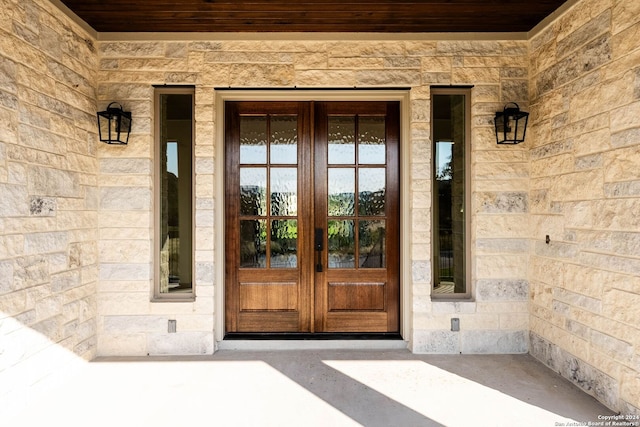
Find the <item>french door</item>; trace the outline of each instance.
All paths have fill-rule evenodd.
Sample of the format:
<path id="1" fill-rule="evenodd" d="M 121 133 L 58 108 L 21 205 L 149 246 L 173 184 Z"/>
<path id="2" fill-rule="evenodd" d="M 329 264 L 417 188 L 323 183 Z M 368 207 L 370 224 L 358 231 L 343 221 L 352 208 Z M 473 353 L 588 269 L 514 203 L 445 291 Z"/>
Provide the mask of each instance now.
<path id="1" fill-rule="evenodd" d="M 399 331 L 399 102 L 225 102 L 225 323 L 227 333 L 386 333 Z"/>

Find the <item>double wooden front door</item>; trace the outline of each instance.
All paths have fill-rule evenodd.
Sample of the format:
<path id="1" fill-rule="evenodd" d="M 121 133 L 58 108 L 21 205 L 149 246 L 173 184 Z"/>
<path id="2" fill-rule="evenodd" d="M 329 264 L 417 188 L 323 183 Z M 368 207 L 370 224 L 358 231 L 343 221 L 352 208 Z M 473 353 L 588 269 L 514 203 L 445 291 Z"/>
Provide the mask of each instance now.
<path id="1" fill-rule="evenodd" d="M 370 332 L 383 333 L 399 331 L 399 102 L 226 102 L 225 107 L 225 257 L 225 313 L 226 333 L 275 333 Z"/>

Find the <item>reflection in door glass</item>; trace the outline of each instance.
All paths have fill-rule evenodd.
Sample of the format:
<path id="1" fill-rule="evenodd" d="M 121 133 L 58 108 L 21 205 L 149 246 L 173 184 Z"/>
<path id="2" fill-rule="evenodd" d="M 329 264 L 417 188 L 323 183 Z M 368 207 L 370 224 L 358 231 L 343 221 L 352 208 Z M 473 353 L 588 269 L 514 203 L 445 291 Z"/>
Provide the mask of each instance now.
<path id="1" fill-rule="evenodd" d="M 262 216 L 266 214 L 266 168 L 256 168 L 244 167 L 240 169 L 240 213 L 243 215 L 257 215 Z"/>
<path id="2" fill-rule="evenodd" d="M 359 211 L 360 215 L 375 216 L 384 215 L 385 211 L 386 183 L 386 168 L 359 168 L 358 191 L 358 195 Z"/>
<path id="3" fill-rule="evenodd" d="M 297 220 L 273 220 L 271 224 L 270 264 L 271 268 L 297 268 L 297 243 L 298 225 Z"/>
<path id="4" fill-rule="evenodd" d="M 386 160 L 385 133 L 385 121 L 384 117 L 364 117 L 360 116 L 358 122 L 359 130 L 358 157 L 359 155 L 358 164 L 385 164 Z"/>
<path id="5" fill-rule="evenodd" d="M 267 116 L 240 116 L 240 164 L 265 164 L 267 159 L 266 153 L 267 135 Z"/>
<path id="6" fill-rule="evenodd" d="M 297 164 L 297 116 L 271 116 L 270 125 L 271 138 L 270 149 L 270 159 L 272 164 Z"/>
<path id="7" fill-rule="evenodd" d="M 386 229 L 384 220 L 368 221 L 362 220 L 359 224 L 359 267 L 364 268 L 386 268 L 386 262 L 385 257 L 386 251 L 386 244 L 385 239 Z"/>
<path id="8" fill-rule="evenodd" d="M 355 164 L 355 116 L 337 116 L 329 118 L 328 133 L 328 164 Z"/>
<path id="9" fill-rule="evenodd" d="M 354 215 L 355 211 L 355 170 L 352 168 L 329 168 L 328 173 L 328 216 L 339 216 Z"/>
<path id="10" fill-rule="evenodd" d="M 293 216 L 297 215 L 297 168 L 271 168 L 271 174 L 270 178 L 271 184 L 270 188 L 271 194 L 270 198 L 271 208 L 271 214 L 279 216 Z"/>
<path id="11" fill-rule="evenodd" d="M 266 226 L 266 220 L 240 220 L 240 268 L 262 268 L 266 267 L 266 239 L 267 235 Z"/>
<path id="12" fill-rule="evenodd" d="M 353 220 L 333 220 L 328 222 L 328 258 L 329 268 L 355 268 L 355 232 Z"/>

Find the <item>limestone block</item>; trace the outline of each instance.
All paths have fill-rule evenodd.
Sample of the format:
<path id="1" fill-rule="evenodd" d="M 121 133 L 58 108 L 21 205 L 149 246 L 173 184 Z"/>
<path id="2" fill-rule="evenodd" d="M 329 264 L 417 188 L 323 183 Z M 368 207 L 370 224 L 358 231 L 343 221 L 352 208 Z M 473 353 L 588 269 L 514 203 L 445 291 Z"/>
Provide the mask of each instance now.
<path id="1" fill-rule="evenodd" d="M 458 317 L 460 320 L 460 327 L 462 331 L 493 330 L 500 329 L 500 316 L 496 313 L 475 313 L 471 314 L 456 314 L 449 317 Z"/>
<path id="2" fill-rule="evenodd" d="M 167 332 L 168 323 L 166 318 L 158 316 L 138 315 L 122 315 L 118 316 L 114 315 L 108 315 L 103 317 L 103 332 L 109 334 L 126 333 L 124 334 L 145 333 L 151 332 L 158 333 Z"/>
<path id="3" fill-rule="evenodd" d="M 26 234 L 24 243 L 25 245 L 25 254 L 36 254 L 54 252 L 66 251 L 68 243 L 68 234 L 65 232 L 51 232 L 49 233 L 40 233 Z"/>
<path id="4" fill-rule="evenodd" d="M 144 229 L 148 234 L 150 225 L 150 216 L 148 211 L 121 211 L 114 215 L 113 212 L 105 211 L 101 211 L 98 215 L 99 224 L 101 224 L 100 233 L 105 233 L 116 228 L 129 228 Z"/>
<path id="5" fill-rule="evenodd" d="M 100 190 L 100 208 L 103 210 L 113 211 L 130 210 L 149 210 L 151 207 L 151 192 L 149 188 L 126 187 L 102 187 Z"/>
<path id="6" fill-rule="evenodd" d="M 529 231 L 526 225 L 528 221 L 524 215 L 515 215 L 479 215 L 475 218 L 476 226 L 476 238 L 480 239 L 485 238 L 491 239 L 494 238 L 529 238 Z"/>
<path id="7" fill-rule="evenodd" d="M 602 306 L 602 302 L 598 299 L 583 295 L 560 288 L 553 288 L 553 296 L 558 300 L 566 303 L 570 305 L 580 307 L 584 309 L 588 310 L 594 313 L 600 313 Z"/>
<path id="8" fill-rule="evenodd" d="M 476 245 L 477 253 L 522 253 L 529 252 L 530 248 L 529 240 L 525 239 L 491 239 L 484 238 L 480 239 L 476 239 Z"/>
<path id="9" fill-rule="evenodd" d="M 638 23 L 638 16 L 640 16 L 640 4 L 632 0 L 627 0 L 625 1 L 614 2 L 612 9 L 612 19 L 611 30 L 614 35 L 634 24 Z"/>
<path id="10" fill-rule="evenodd" d="M 407 69 L 390 69 L 388 70 L 364 70 L 356 71 L 355 74 L 356 86 L 395 86 L 399 85 L 414 86 L 421 84 L 421 74 L 419 70 Z"/>
<path id="11" fill-rule="evenodd" d="M 31 166 L 28 168 L 29 182 L 29 190 L 30 194 L 35 194 L 45 196 L 70 197 L 82 197 L 82 192 L 78 181 L 78 177 L 77 173 L 68 171 L 37 166 Z"/>
<path id="12" fill-rule="evenodd" d="M 640 127 L 634 127 L 636 128 L 627 129 L 611 134 L 611 145 L 615 148 L 637 145 L 640 141 Z"/>
<path id="13" fill-rule="evenodd" d="M 192 41 L 188 43 L 188 51 L 212 51 L 219 50 L 223 48 L 223 43 L 214 41 Z"/>
<path id="14" fill-rule="evenodd" d="M 214 341 L 213 332 L 186 332 L 178 331 L 177 333 L 151 334 L 147 335 L 147 347 L 149 355 L 196 355 L 213 354 L 214 350 Z"/>
<path id="15" fill-rule="evenodd" d="M 415 283 L 431 283 L 431 261 L 423 261 L 413 260 L 411 269 L 412 275 L 412 281 Z"/>
<path id="16" fill-rule="evenodd" d="M 213 263 L 209 262 L 195 262 L 195 276 L 196 284 L 211 284 L 215 283 L 215 267 Z"/>
<path id="17" fill-rule="evenodd" d="M 471 314 L 476 313 L 477 307 L 475 301 L 433 301 L 433 313 L 440 314 Z"/>
<path id="18" fill-rule="evenodd" d="M 527 277 L 528 261 L 528 254 L 497 254 L 495 255 L 480 255 L 476 256 L 476 277 L 479 279 L 501 279 L 505 278 L 512 279 L 517 279 Z"/>
<path id="19" fill-rule="evenodd" d="M 146 335 L 141 333 L 123 334 L 125 333 L 114 333 L 108 334 L 102 331 L 98 332 L 98 347 L 97 356 L 147 356 L 148 354 L 146 348 Z"/>
<path id="20" fill-rule="evenodd" d="M 636 230 L 640 229 L 640 216 L 636 214 L 640 208 L 640 200 L 636 199 L 616 199 L 612 200 L 600 200 L 595 203 L 594 218 L 594 226 L 602 229 L 625 230 Z"/>
<path id="21" fill-rule="evenodd" d="M 623 282 L 619 274 L 612 273 L 588 266 L 570 263 L 567 263 L 564 267 L 565 286 L 567 290 L 594 298 L 601 298 L 604 286 L 608 283 L 618 283 Z"/>
<path id="22" fill-rule="evenodd" d="M 619 197 L 640 196 L 640 181 L 631 181 L 629 182 L 625 182 L 609 184 L 605 184 L 604 188 L 606 197 Z"/>
<path id="23" fill-rule="evenodd" d="M 165 53 L 165 44 L 161 42 L 149 41 L 151 42 L 119 42 L 105 42 L 99 43 L 98 49 L 101 57 L 105 58 L 112 57 L 118 58 L 123 57 L 164 57 Z"/>
<path id="24" fill-rule="evenodd" d="M 599 199 L 603 198 L 604 193 L 603 186 L 603 175 L 602 170 L 588 170 L 565 174 L 559 177 L 555 180 L 555 184 L 551 189 L 552 200 L 559 201 L 567 201 L 588 200 Z"/>
<path id="25" fill-rule="evenodd" d="M 508 313 L 506 314 L 499 314 L 499 328 L 502 330 L 529 330 L 529 313 Z"/>
<path id="26" fill-rule="evenodd" d="M 502 53 L 502 44 L 497 41 L 437 41 L 437 54 L 446 56 L 453 55 L 487 56 L 498 55 Z"/>
<path id="27" fill-rule="evenodd" d="M 195 230 L 195 247 L 199 250 L 213 250 L 215 247 L 215 236 L 213 227 L 201 227 L 197 226 Z"/>
<path id="28" fill-rule="evenodd" d="M 418 313 L 414 315 L 413 324 L 413 328 L 417 330 L 442 330 L 444 331 L 450 329 L 451 323 L 450 316 L 437 315 L 427 312 L 422 313 Z"/>
<path id="29" fill-rule="evenodd" d="M 112 239 L 98 242 L 99 258 L 102 263 L 133 263 L 148 260 L 152 258 L 150 243 L 146 240 L 118 240 Z"/>
<path id="30" fill-rule="evenodd" d="M 520 279 L 521 280 L 496 279 L 492 280 L 486 279 L 481 279 L 476 282 L 476 297 L 477 301 L 503 301 L 508 300 L 512 301 L 527 300 L 529 295 L 529 286 L 528 281 Z"/>
<path id="31" fill-rule="evenodd" d="M 529 174 L 527 165 L 524 163 L 487 163 L 485 164 L 476 164 L 474 173 L 475 179 L 498 180 L 508 180 L 522 178 L 528 178 Z"/>
<path id="32" fill-rule="evenodd" d="M 524 192 L 485 192 L 483 193 L 476 193 L 478 211 L 484 213 L 501 213 L 505 214 L 518 213 L 524 213 L 528 212 L 528 194 Z"/>
<path id="33" fill-rule="evenodd" d="M 149 262 L 144 263 L 101 263 L 99 276 L 100 280 L 109 281 L 113 281 L 130 280 L 134 281 L 141 280 L 150 280 L 150 266 Z M 148 261 L 148 259 L 143 260 Z"/>
<path id="34" fill-rule="evenodd" d="M 415 330 L 411 340 L 412 352 L 419 354 L 460 354 L 460 333 L 447 330 Z"/>
<path id="35" fill-rule="evenodd" d="M 14 290 L 14 286 L 13 282 L 14 278 L 14 272 L 13 261 L 8 260 L 0 261 L 0 295 L 4 295 Z"/>
<path id="36" fill-rule="evenodd" d="M 540 256 L 558 259 L 562 258 L 567 259 L 574 259 L 580 254 L 580 248 L 575 244 L 556 241 L 552 241 L 548 244 L 544 241 L 535 241 L 535 254 Z"/>
<path id="37" fill-rule="evenodd" d="M 136 174 L 143 174 L 147 175 L 151 173 L 151 162 L 149 159 L 131 158 L 103 158 L 99 160 L 100 169 L 100 173 L 105 174 L 125 174 L 129 175 Z"/>
<path id="38" fill-rule="evenodd" d="M 132 293 L 134 292 L 118 293 L 109 292 L 107 293 L 103 293 L 98 296 L 98 313 L 102 315 L 138 315 L 149 311 L 149 296 L 148 292 L 144 293 Z"/>
<path id="39" fill-rule="evenodd" d="M 29 209 L 30 215 L 35 216 L 55 216 L 57 208 L 56 200 L 55 198 L 35 196 L 30 197 Z"/>
<path id="40" fill-rule="evenodd" d="M 633 146 L 619 149 L 607 152 L 604 156 L 604 178 L 606 182 L 619 181 L 628 181 L 640 178 L 640 144 Z"/>
<path id="41" fill-rule="evenodd" d="M 638 317 L 637 312 L 629 307 L 638 307 L 637 303 L 640 303 L 640 293 L 634 293 L 616 289 L 609 289 L 603 293 L 603 314 L 611 318 L 635 327 L 637 324 Z"/>
<path id="42" fill-rule="evenodd" d="M 591 346 L 603 352 L 612 358 L 629 363 L 634 352 L 633 346 L 629 343 L 613 337 L 609 335 L 596 330 L 591 330 L 589 342 Z"/>
<path id="43" fill-rule="evenodd" d="M 27 187 L 22 185 L 6 184 L 0 183 L 0 193 L 3 195 L 0 198 L 0 217 L 6 217 L 13 216 L 18 217 L 27 216 L 29 211 L 29 204 L 27 194 Z"/>
<path id="44" fill-rule="evenodd" d="M 461 349 L 461 353 L 468 354 L 520 354 L 528 352 L 528 341 L 526 331 L 494 331 L 490 330 L 478 331 L 469 331 L 463 329 L 460 333 Z"/>

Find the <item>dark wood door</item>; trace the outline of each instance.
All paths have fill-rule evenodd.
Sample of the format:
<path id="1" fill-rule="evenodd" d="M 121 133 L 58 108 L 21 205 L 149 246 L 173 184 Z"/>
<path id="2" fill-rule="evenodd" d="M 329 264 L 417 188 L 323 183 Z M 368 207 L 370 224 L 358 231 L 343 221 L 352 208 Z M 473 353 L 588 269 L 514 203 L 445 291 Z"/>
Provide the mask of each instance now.
<path id="1" fill-rule="evenodd" d="M 225 252 L 226 256 L 225 281 L 226 333 L 399 332 L 399 104 L 395 102 L 226 102 L 225 107 Z"/>

